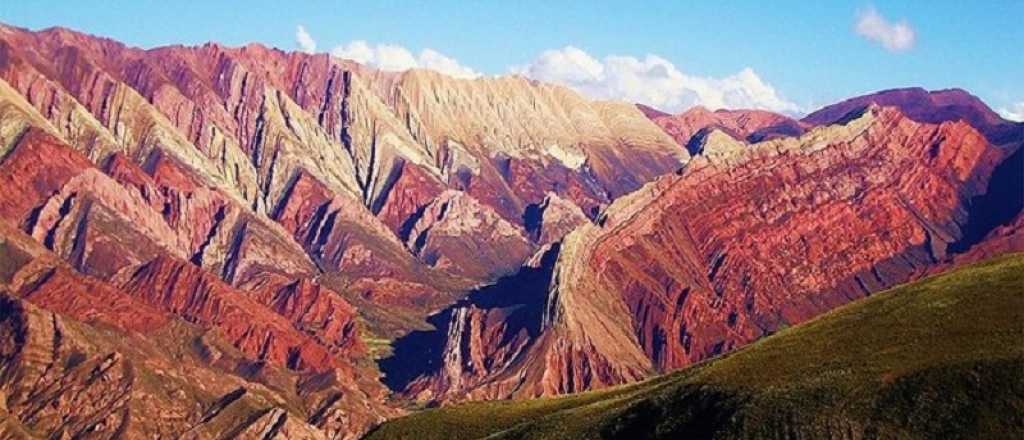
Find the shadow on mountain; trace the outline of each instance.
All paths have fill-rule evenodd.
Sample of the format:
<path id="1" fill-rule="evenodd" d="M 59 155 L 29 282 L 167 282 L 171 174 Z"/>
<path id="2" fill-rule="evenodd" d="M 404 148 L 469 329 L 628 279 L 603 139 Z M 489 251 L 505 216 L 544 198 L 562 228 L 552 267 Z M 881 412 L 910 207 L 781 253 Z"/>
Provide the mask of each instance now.
<path id="1" fill-rule="evenodd" d="M 1017 151 L 997 166 L 990 178 L 986 192 L 971 199 L 969 207 L 968 221 L 963 227 L 963 235 L 961 239 L 951 245 L 950 249 L 951 253 L 962 253 L 985 238 L 985 236 L 997 227 L 1011 223 L 1022 211 L 1024 207 L 1024 148 L 1017 148 Z"/>
<path id="2" fill-rule="evenodd" d="M 540 335 L 542 318 L 547 298 L 547 293 L 560 245 L 556 243 L 544 253 L 538 267 L 523 266 L 517 273 L 501 278 L 496 283 L 475 290 L 461 300 L 428 318 L 427 322 L 434 326 L 433 330 L 415 331 L 393 341 L 393 355 L 379 361 L 378 365 L 385 376 L 382 381 L 392 390 L 398 392 L 404 391 L 417 378 L 437 372 L 443 365 L 443 355 L 448 339 L 453 314 L 458 310 L 467 307 L 479 309 L 505 309 L 507 326 L 504 332 L 506 338 L 513 337 L 525 328 L 531 341 Z"/>

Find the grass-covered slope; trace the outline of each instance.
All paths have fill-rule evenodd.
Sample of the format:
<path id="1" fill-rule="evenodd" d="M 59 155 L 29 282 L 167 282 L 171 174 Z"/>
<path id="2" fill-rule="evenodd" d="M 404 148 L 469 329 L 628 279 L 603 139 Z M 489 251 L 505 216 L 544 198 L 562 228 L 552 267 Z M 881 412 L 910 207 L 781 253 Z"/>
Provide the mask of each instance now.
<path id="1" fill-rule="evenodd" d="M 1024 438 L 1024 253 L 996 259 L 880 293 L 764 339 L 730 355 L 676 373 L 631 385 L 555 399 L 476 403 L 423 411 L 385 424 L 369 435 L 371 439 L 579 438 Z"/>

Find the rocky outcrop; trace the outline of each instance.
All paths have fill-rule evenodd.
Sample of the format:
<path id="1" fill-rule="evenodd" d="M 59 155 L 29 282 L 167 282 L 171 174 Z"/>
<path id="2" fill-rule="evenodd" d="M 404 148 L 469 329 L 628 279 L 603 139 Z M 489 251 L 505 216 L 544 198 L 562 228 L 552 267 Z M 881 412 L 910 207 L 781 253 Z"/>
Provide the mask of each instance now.
<path id="1" fill-rule="evenodd" d="M 290 283 L 274 278 L 252 288 L 259 293 L 252 299 L 191 264 L 160 259 L 127 275 L 120 285 L 79 274 L 43 246 L 5 222 L 0 222 L 0 252 L 4 262 L 0 280 L 0 296 L 20 308 L 43 309 L 60 328 L 55 340 L 63 347 L 45 350 L 59 354 L 64 369 L 47 368 L 46 378 L 37 381 L 38 390 L 24 394 L 19 385 L 2 389 L 16 420 L 38 430 L 58 429 L 62 420 L 84 420 L 123 424 L 123 417 L 141 417 L 148 422 L 128 430 L 172 434 L 222 432 L 245 429 L 255 414 L 286 401 L 294 432 L 331 432 L 331 438 L 353 437 L 394 412 L 382 404 L 386 393 L 364 366 L 352 366 L 365 352 L 355 322 L 357 311 L 334 293 L 305 279 Z M 84 366 L 90 358 L 101 362 L 109 355 L 119 359 L 127 375 L 118 405 L 84 400 L 86 393 L 115 393 L 92 385 Z M 17 376 L 4 376 L 30 368 L 19 358 L 3 358 L 0 376 L 19 382 Z M 0 350 L 28 350 L 16 339 L 0 339 Z M 41 404 L 62 412 L 55 418 L 34 416 Z M 314 414 L 343 411 L 345 416 L 312 418 Z M 4 320 L 22 319 L 18 312 L 3 312 Z M 161 377 L 163 389 L 152 389 L 152 377 Z M 200 377 L 204 382 L 184 385 Z M 90 410 L 102 414 L 94 419 Z"/>
<path id="2" fill-rule="evenodd" d="M 529 205 L 523 215 L 523 222 L 531 240 L 541 244 L 548 244 L 558 241 L 574 229 L 587 222 L 588 218 L 578 206 L 571 202 L 560 197 L 554 193 L 549 193 L 540 204 Z"/>
<path id="3" fill-rule="evenodd" d="M 343 419 L 316 417 L 320 408 L 304 406 L 302 396 L 289 389 L 289 374 L 265 368 L 262 375 L 246 378 L 235 372 L 246 370 L 245 362 L 215 337 L 198 333 L 186 323 L 169 323 L 156 332 L 120 334 L 101 327 L 94 327 L 38 307 L 32 303 L 9 296 L 0 290 L 0 392 L 3 396 L 6 434 L 16 429 L 29 439 L 39 435 L 60 436 L 236 438 L 265 434 L 257 438 L 356 438 L 380 419 L 379 406 L 344 402 L 338 389 L 327 383 L 332 402 L 352 408 Z M 195 346 L 178 348 L 174 343 L 177 337 L 195 338 Z"/>
<path id="4" fill-rule="evenodd" d="M 0 433 L 77 437 L 92 432 L 130 437 L 354 437 L 395 413 L 381 381 L 416 398 L 435 401 L 559 394 L 631 381 L 722 353 L 829 308 L 948 263 L 948 256 L 997 253 L 1019 246 L 1013 217 L 1020 190 L 992 191 L 993 182 L 1014 181 L 1004 159 L 1019 143 L 1018 126 L 993 118 L 985 106 L 952 92 L 899 94 L 898 110 L 845 103 L 801 122 L 765 112 L 694 110 L 677 117 L 623 103 L 590 101 L 567 89 L 512 77 L 459 80 L 428 71 L 382 72 L 322 54 L 289 53 L 259 45 L 140 48 L 59 28 L 34 32 L 0 24 L 0 288 L 3 294 L 0 364 Z M 372 361 L 390 345 L 395 353 L 382 362 L 384 379 Z"/>
<path id="5" fill-rule="evenodd" d="M 115 283 L 124 292 L 166 312 L 182 317 L 189 321 L 215 328 L 244 353 L 254 359 L 297 370 L 322 370 L 342 367 L 327 349 L 293 328 L 291 323 L 281 316 L 272 313 L 242 292 L 233 289 L 214 276 L 190 264 L 161 257 L 121 276 Z M 282 312 L 289 312 L 285 304 L 275 304 Z M 339 317 L 352 319 L 342 309 Z"/>
<path id="6" fill-rule="evenodd" d="M 480 279 L 493 278 L 513 271 L 520 266 L 533 251 L 532 245 L 525 237 L 522 229 L 505 220 L 487 206 L 481 204 L 464 192 L 448 190 L 424 208 L 419 220 L 410 229 L 407 245 L 420 260 L 432 266 L 454 273 Z"/>
<path id="7" fill-rule="evenodd" d="M 471 387 L 450 378 L 452 368 L 445 366 L 411 381 L 407 392 L 439 400 L 479 397 L 533 396 L 578 391 L 634 380 L 656 371 L 667 371 L 726 352 L 788 325 L 793 325 L 839 305 L 915 277 L 915 272 L 944 262 L 967 234 L 969 219 L 985 214 L 971 203 L 989 190 L 990 177 L 1010 152 L 991 145 L 978 131 L 964 122 L 921 124 L 903 116 L 898 109 L 872 106 L 840 125 L 816 128 L 798 138 L 782 138 L 746 146 L 724 134 L 705 139 L 704 151 L 714 154 L 696 156 L 678 175 L 666 176 L 615 202 L 593 223 L 577 228 L 563 241 L 542 306 L 529 311 L 541 330 L 527 347 L 514 346 L 518 355 L 508 370 L 473 378 Z M 443 351 L 478 352 L 471 338 L 444 337 Z M 479 320 L 470 309 L 447 329 L 473 329 Z M 491 336 L 487 339 L 515 341 L 516 327 L 491 322 L 487 328 L 510 328 L 503 337 Z M 431 393 L 424 396 L 422 383 L 431 383 Z"/>

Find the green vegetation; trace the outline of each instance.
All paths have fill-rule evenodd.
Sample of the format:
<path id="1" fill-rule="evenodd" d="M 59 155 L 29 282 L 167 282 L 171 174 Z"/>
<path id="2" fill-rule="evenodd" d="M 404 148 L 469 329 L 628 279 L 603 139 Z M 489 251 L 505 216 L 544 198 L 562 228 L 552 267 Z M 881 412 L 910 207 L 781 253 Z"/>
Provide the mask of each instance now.
<path id="1" fill-rule="evenodd" d="M 804 324 L 788 328 L 732 354 L 678 372 L 636 384 L 555 399 L 473 403 L 422 411 L 383 425 L 368 436 L 372 439 L 579 438 L 1024 438 L 1024 254 L 1003 257 L 893 289 L 843 307 Z"/>

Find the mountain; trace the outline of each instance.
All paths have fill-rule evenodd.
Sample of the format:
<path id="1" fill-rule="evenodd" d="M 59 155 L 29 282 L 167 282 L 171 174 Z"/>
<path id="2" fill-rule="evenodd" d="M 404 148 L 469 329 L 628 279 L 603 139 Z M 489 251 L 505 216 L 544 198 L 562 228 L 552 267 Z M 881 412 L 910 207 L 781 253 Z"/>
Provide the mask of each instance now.
<path id="1" fill-rule="evenodd" d="M 689 147 L 694 136 L 702 137 L 713 130 L 721 130 L 735 138 L 753 142 L 788 136 L 798 136 L 804 133 L 809 125 L 786 116 L 762 110 L 721 110 L 711 111 L 701 106 L 696 106 L 680 114 L 673 115 L 642 105 L 638 105 L 639 109 L 650 119 L 676 140 L 678 144 Z M 690 150 L 691 155 L 697 152 Z"/>
<path id="2" fill-rule="evenodd" d="M 576 229 L 536 265 L 434 316 L 438 329 L 396 340 L 394 358 L 381 363 L 391 385 L 416 399 L 434 401 L 539 397 L 582 391 L 643 379 L 656 372 L 666 372 L 726 353 L 786 326 L 797 324 L 846 303 L 919 276 L 983 240 L 986 232 L 1021 216 L 1021 150 L 996 147 L 965 121 L 926 124 L 909 119 L 897 108 L 871 105 L 836 125 L 813 128 L 804 135 L 748 144 L 716 129 L 703 139 L 702 150 L 678 173 L 667 175 L 612 203 L 597 220 Z M 414 369 L 407 368 L 412 359 L 426 359 Z"/>
<path id="3" fill-rule="evenodd" d="M 3 225 L 3 288 L 15 337 L 5 342 L 6 408 L 30 434 L 72 436 L 103 429 L 140 435 L 219 437 L 265 426 L 285 436 L 353 437 L 400 411 L 388 402 L 373 359 L 387 349 L 389 339 L 426 327 L 425 316 L 455 301 L 471 289 L 515 270 L 532 255 L 591 217 L 611 200 L 686 162 L 687 154 L 631 104 L 588 101 L 570 90 L 513 77 L 462 81 L 425 71 L 386 73 L 327 56 L 290 53 L 257 45 L 234 48 L 211 44 L 196 47 L 170 46 L 144 50 L 62 28 L 31 31 L 0 24 L 0 221 Z M 134 373 L 202 377 L 213 384 L 201 390 L 143 385 Z M 89 370 L 113 355 L 122 371 L 118 389 L 90 388 Z M 54 329 L 36 328 L 49 321 L 68 323 L 62 346 L 32 345 Z M 101 396 L 76 414 L 74 394 Z M 139 353 L 134 346 L 169 347 L 168 354 Z M 150 426 L 140 421 L 167 416 L 174 420 Z M 54 359 L 35 359 L 38 350 L 55 352 Z M 73 379 L 83 381 L 73 388 L 51 388 Z M 104 332 L 104 343 L 89 343 L 94 332 Z M 170 396 L 147 404 L 148 396 Z"/>
<path id="4" fill-rule="evenodd" d="M 591 101 L 566 88 L 510 76 L 459 80 L 426 70 L 385 72 L 322 54 L 291 53 L 254 44 L 229 48 L 214 43 L 141 49 L 62 28 L 33 31 L 0 24 L 0 328 L 0 405 L 7 434 L 31 437 L 67 436 L 353 438 L 422 404 L 571 393 L 637 381 L 733 351 L 773 332 L 896 284 L 1021 248 L 1021 141 L 1007 121 L 975 117 L 985 104 L 922 107 L 909 100 L 855 106 L 832 121 L 798 121 L 765 112 L 691 110 L 679 118 L 627 103 Z"/>
<path id="5" fill-rule="evenodd" d="M 670 374 L 634 384 L 566 397 L 528 401 L 474 403 L 428 410 L 388 422 L 370 434 L 367 439 L 414 438 L 427 439 L 514 438 L 518 439 L 631 438 L 767 438 L 786 437 L 1007 438 L 1024 434 L 1024 420 L 1019 409 L 1024 403 L 1024 349 L 1021 345 L 1024 299 L 1018 289 L 1024 282 L 1024 254 L 1013 254 L 906 285 L 855 302 L 800 325 L 784 329 L 734 353 Z"/>
<path id="6" fill-rule="evenodd" d="M 1024 123 L 1014 123 L 1003 119 L 978 98 L 961 89 L 953 89 L 930 91 L 920 88 L 905 88 L 888 90 L 849 99 L 825 107 L 806 116 L 801 122 L 817 126 L 831 124 L 841 119 L 850 112 L 871 104 L 899 107 L 906 116 L 919 122 L 936 123 L 959 120 L 964 120 L 980 131 L 994 144 L 1001 144 L 1018 141 L 1024 136 Z"/>

